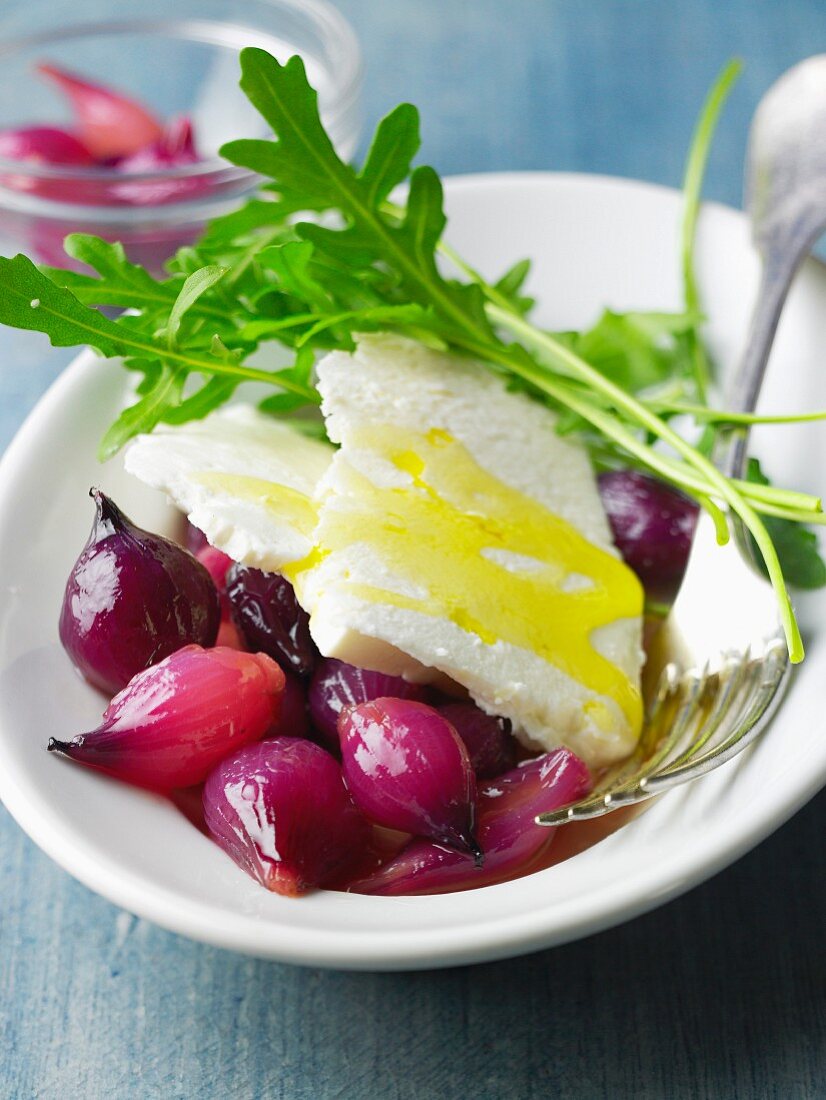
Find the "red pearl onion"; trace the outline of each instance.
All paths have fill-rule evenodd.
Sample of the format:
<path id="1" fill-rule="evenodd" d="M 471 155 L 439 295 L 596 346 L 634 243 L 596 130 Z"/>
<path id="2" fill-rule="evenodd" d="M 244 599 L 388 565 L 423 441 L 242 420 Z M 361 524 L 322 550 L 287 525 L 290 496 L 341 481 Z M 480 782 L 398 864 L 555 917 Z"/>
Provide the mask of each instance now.
<path id="1" fill-rule="evenodd" d="M 48 748 L 131 783 L 157 790 L 189 786 L 201 782 L 218 761 L 241 745 L 260 739 L 277 718 L 284 689 L 284 676 L 277 664 L 263 654 L 247 654 L 224 648 L 205 649 L 189 645 L 137 676 L 111 701 L 98 728 L 66 742 L 49 739 Z"/>
<path id="2" fill-rule="evenodd" d="M 97 511 L 91 534 L 67 581 L 59 624 L 60 641 L 77 667 L 89 681 L 110 695 L 126 686 L 134 675 L 187 644 L 210 646 L 215 642 L 220 620 L 220 606 L 217 592 L 205 568 L 176 543 L 135 526 L 100 490 L 91 490 Z"/>
<path id="3" fill-rule="evenodd" d="M 464 743 L 477 779 L 492 778 L 514 767 L 517 761 L 516 743 L 511 733 L 511 723 L 506 719 L 487 714 L 471 702 L 452 702 L 437 706 L 439 713 L 450 722 Z"/>
<path id="4" fill-rule="evenodd" d="M 431 707 L 414 701 L 391 698 L 381 698 L 343 711 L 338 723 L 345 780 L 359 808 L 376 823 L 392 829 L 424 836 L 452 846 L 479 859 L 481 854 L 474 834 L 476 782 L 465 746 L 450 723 Z"/>
<path id="5" fill-rule="evenodd" d="M 306 737 L 310 734 L 310 724 L 308 715 L 305 682 L 297 676 L 287 672 L 285 676 L 285 688 L 280 711 L 277 721 L 267 734 L 267 739 L 277 736 Z"/>
<path id="6" fill-rule="evenodd" d="M 374 874 L 348 885 L 353 892 L 388 896 L 443 893 L 490 885 L 533 871 L 555 837 L 555 830 L 535 824 L 537 814 L 568 804 L 587 793 L 591 785 L 589 773 L 584 763 L 568 749 L 560 748 L 528 762 L 485 784 L 479 794 L 478 840 L 485 856 L 484 867 L 480 870 L 450 847 L 415 837 L 399 855 Z"/>
<path id="7" fill-rule="evenodd" d="M 342 709 L 385 697 L 423 701 L 428 698 L 428 690 L 424 685 L 411 683 L 399 677 L 360 668 L 332 658 L 325 658 L 318 663 L 310 684 L 309 693 L 310 716 L 317 731 L 329 746 L 337 751 L 339 747 L 338 722 Z"/>
<path id="8" fill-rule="evenodd" d="M 339 765 L 325 750 L 307 740 L 281 737 L 246 747 L 220 763 L 208 777 L 204 790 L 204 816 L 211 836 L 238 865 L 269 890 L 295 897 L 314 887 L 321 886 L 357 861 L 369 837 L 369 825 L 356 808 L 344 785 Z"/>

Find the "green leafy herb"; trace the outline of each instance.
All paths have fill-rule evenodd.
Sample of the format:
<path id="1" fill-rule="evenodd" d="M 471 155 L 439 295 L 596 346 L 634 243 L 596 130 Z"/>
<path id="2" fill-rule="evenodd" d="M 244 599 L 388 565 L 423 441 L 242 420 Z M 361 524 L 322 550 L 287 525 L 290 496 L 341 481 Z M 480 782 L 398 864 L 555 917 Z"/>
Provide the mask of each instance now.
<path id="1" fill-rule="evenodd" d="M 342 162 L 320 121 L 316 97 L 298 57 L 281 64 L 259 48 L 242 51 L 242 88 L 273 130 L 274 140 L 235 140 L 221 150 L 227 158 L 270 179 L 260 197 L 212 224 L 200 242 L 179 252 L 161 280 L 128 262 L 120 246 L 77 235 L 68 239 L 67 251 L 93 268 L 93 275 L 37 269 L 23 257 L 0 261 L 0 322 L 43 331 L 58 345 L 88 343 L 106 356 L 118 356 L 141 377 L 134 402 L 108 432 L 101 450 L 105 456 L 159 422 L 178 423 L 208 414 L 245 381 L 264 383 L 271 389 L 261 406 L 271 414 L 292 416 L 299 429 L 318 434 L 323 426 L 305 413 L 319 402 L 312 375 L 315 354 L 332 347 L 351 348 L 357 333 L 386 329 L 474 358 L 559 414 L 562 427 L 579 430 L 598 453 L 612 460 L 647 467 L 690 494 L 715 517 L 721 538 L 728 537 L 722 507 L 732 509 L 752 533 L 776 590 L 793 661 L 802 658 L 802 647 L 769 523 L 819 516 L 819 500 L 752 481 L 730 481 L 668 422 L 685 408 L 705 409 L 708 366 L 699 332 L 701 308 L 693 276 L 693 244 L 700 180 L 714 121 L 733 77 L 728 69 L 714 89 L 701 120 L 688 172 L 684 249 L 687 299 L 685 311 L 673 314 L 606 311 L 588 332 L 551 334 L 528 320 L 532 301 L 523 291 L 530 266 L 523 260 L 491 284 L 446 245 L 441 181 L 431 167 L 412 165 L 419 146 L 419 120 L 416 108 L 402 103 L 380 123 L 361 169 Z M 292 350 L 293 364 L 277 370 L 247 365 L 253 352 L 274 340 Z M 115 306 L 130 310 L 112 321 L 94 307 Z M 391 192 L 405 183 L 405 202 L 390 202 Z"/>
<path id="2" fill-rule="evenodd" d="M 818 551 L 817 536 L 803 523 L 767 516 L 765 522 L 778 553 L 787 582 L 792 586 L 803 589 L 815 589 L 826 585 L 826 567 Z M 748 481 L 765 486 L 770 484 L 757 459 L 750 457 L 747 472 Z"/>

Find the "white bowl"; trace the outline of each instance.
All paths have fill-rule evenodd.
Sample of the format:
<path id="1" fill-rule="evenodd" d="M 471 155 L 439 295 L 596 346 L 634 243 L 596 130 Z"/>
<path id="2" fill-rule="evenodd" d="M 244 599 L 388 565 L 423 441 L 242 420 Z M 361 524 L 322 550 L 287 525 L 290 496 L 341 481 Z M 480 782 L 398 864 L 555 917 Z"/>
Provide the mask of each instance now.
<path id="1" fill-rule="evenodd" d="M 666 795 L 646 813 L 599 843 L 553 868 L 505 885 L 445 896 L 392 899 L 319 892 L 296 902 L 262 890 L 165 801 L 46 754 L 47 737 L 66 738 L 97 723 L 103 699 L 76 676 L 58 645 L 56 626 L 62 588 L 91 523 L 88 486 L 102 483 L 140 523 L 166 525 L 170 516 L 158 498 L 125 477 L 117 463 L 103 470 L 94 461 L 95 445 L 124 395 L 125 371 L 84 352 L 52 387 L 21 430 L 0 465 L 0 571 L 7 595 L 0 613 L 0 796 L 19 823 L 44 850 L 77 878 L 112 901 L 165 927 L 220 946 L 291 962 L 344 968 L 424 968 L 500 958 L 581 937 L 659 905 L 726 866 L 782 823 L 826 782 L 826 741 L 820 727 L 826 646 L 815 625 L 824 619 L 826 599 L 821 592 L 798 601 L 809 653 L 770 732 L 757 746 L 703 780 Z M 454 179 L 447 186 L 451 242 L 472 262 L 492 276 L 525 254 L 537 258 L 530 287 L 541 301 L 539 318 L 552 327 L 583 326 L 604 306 L 671 309 L 680 306 L 677 230 L 680 202 L 677 193 L 645 184 L 587 176 L 517 173 Z M 711 344 L 720 361 L 730 364 L 741 345 L 758 272 L 742 215 L 714 205 L 702 213 L 699 270 L 709 312 Z M 780 410 L 826 407 L 826 376 L 820 359 L 826 342 L 826 272 L 811 262 L 799 277 L 782 324 L 764 404 Z M 815 492 L 826 490 L 825 431 L 811 426 L 765 429 L 758 443 L 776 480 Z"/>

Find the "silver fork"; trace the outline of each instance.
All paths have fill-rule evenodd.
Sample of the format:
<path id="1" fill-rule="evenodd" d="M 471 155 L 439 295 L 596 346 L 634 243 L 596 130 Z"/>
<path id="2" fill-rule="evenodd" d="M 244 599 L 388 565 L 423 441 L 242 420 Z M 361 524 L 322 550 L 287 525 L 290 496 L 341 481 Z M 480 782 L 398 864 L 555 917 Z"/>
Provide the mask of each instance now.
<path id="1" fill-rule="evenodd" d="M 646 719 L 638 747 L 631 757 L 600 777 L 588 798 L 537 817 L 537 824 L 553 825 L 600 816 L 621 806 L 640 802 L 704 775 L 747 748 L 767 726 L 780 703 L 791 668 L 773 590 L 754 565 L 749 544 L 739 524 L 733 524 L 734 537 L 723 548 L 717 545 L 713 521 L 704 512 L 699 520 L 685 577 L 675 602 L 650 647 L 643 676 Z M 725 407 L 733 412 L 754 411 L 781 311 L 794 275 L 826 225 L 826 55 L 819 55 L 794 66 L 771 87 L 756 110 L 750 133 L 746 173 L 746 205 L 763 270 L 745 351 L 731 384 Z M 746 462 L 747 428 L 728 433 L 714 455 L 718 469 L 732 477 L 742 477 Z"/>

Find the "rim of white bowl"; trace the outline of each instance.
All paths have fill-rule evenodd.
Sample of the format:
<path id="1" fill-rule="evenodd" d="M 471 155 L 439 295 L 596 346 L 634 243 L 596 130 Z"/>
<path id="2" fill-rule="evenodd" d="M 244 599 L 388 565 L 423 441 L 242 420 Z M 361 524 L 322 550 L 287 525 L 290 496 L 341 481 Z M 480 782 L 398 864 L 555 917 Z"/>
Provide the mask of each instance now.
<path id="1" fill-rule="evenodd" d="M 253 916 L 217 913 L 209 904 L 190 901 L 119 866 L 116 860 L 70 832 L 48 804 L 30 802 L 7 771 L 0 769 L 0 798 L 21 827 L 49 857 L 85 885 L 113 903 L 168 930 L 221 948 L 295 964 L 350 969 L 398 970 L 460 965 L 510 957 L 579 939 L 618 924 L 657 907 L 713 876 L 782 825 L 826 783 L 826 756 L 822 767 L 807 774 L 807 782 L 796 785 L 792 794 L 769 790 L 757 813 L 744 814 L 732 823 L 727 834 L 715 834 L 699 848 L 677 852 L 665 871 L 660 863 L 618 885 L 614 883 L 590 891 L 586 899 L 553 899 L 553 910 L 538 909 L 463 927 L 422 929 L 411 942 L 410 934 L 348 928 L 310 932 Z M 30 413 L 0 461 L 0 527 L 9 521 L 8 511 L 18 477 L 22 475 L 40 435 L 40 422 L 49 417 L 98 358 L 86 349 L 57 378 Z M 680 193 L 662 185 L 606 175 L 536 171 L 467 174 L 445 179 L 448 190 L 499 188 L 511 182 L 545 184 L 550 180 L 597 188 L 647 190 L 677 197 Z M 467 892 L 483 908 L 486 893 L 507 890 L 510 883 Z M 722 204 L 708 203 L 725 217 L 742 221 L 742 213 Z M 376 904 L 404 903 L 404 899 L 374 898 Z M 435 906 L 456 893 L 427 899 Z"/>

